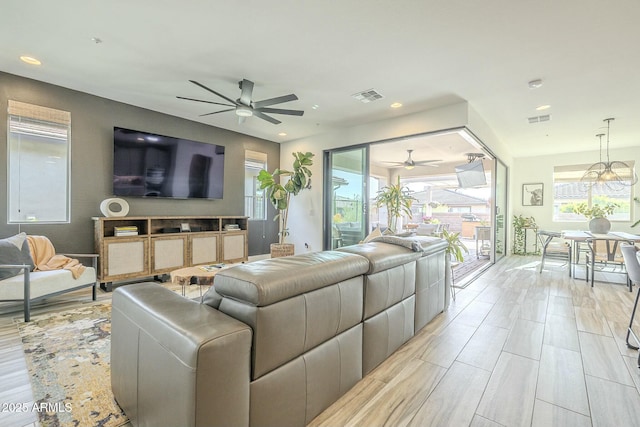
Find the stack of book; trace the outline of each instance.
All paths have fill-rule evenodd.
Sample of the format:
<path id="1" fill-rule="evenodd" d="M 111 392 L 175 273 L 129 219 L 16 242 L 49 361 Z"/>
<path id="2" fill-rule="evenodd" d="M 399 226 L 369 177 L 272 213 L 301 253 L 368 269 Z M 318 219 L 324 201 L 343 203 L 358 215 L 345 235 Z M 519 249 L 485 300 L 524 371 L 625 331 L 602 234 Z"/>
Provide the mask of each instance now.
<path id="1" fill-rule="evenodd" d="M 119 227 L 114 227 L 114 234 L 116 237 L 125 236 L 134 236 L 138 235 L 138 227 L 136 226 L 121 226 Z"/>
<path id="2" fill-rule="evenodd" d="M 225 224 L 224 227 L 224 231 L 231 231 L 240 230 L 240 228 L 238 224 Z"/>

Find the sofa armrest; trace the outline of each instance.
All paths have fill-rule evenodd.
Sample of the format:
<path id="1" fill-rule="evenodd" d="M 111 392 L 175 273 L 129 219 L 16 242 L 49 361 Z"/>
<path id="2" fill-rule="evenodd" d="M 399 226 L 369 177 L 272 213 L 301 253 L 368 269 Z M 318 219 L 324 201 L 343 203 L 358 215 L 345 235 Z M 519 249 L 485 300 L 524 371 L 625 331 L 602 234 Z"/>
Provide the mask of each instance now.
<path id="1" fill-rule="evenodd" d="M 97 272 L 97 261 L 100 255 L 96 254 L 92 254 L 74 253 L 61 253 L 61 255 L 63 255 L 74 258 L 84 258 L 91 259 L 92 263 L 92 267 L 96 269 Z"/>
<path id="2" fill-rule="evenodd" d="M 18 268 L 23 269 L 30 270 L 32 266 L 23 264 L 0 264 L 0 269 L 14 269 Z"/>
<path id="3" fill-rule="evenodd" d="M 249 387 L 252 332 L 247 325 L 215 309 L 183 297 L 155 283 L 139 283 L 117 288 L 113 294 L 111 348 L 111 381 L 115 398 L 135 425 L 225 426 L 249 424 Z"/>

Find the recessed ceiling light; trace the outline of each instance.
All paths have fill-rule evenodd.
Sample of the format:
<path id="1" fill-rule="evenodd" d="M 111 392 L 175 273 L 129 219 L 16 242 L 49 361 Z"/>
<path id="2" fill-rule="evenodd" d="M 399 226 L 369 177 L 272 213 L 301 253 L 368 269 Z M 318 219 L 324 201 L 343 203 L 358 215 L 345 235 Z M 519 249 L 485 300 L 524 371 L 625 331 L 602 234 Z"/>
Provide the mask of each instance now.
<path id="1" fill-rule="evenodd" d="M 31 65 L 41 65 L 41 61 L 33 57 L 24 55 L 26 56 L 20 56 L 20 59 L 24 62 Z"/>
<path id="2" fill-rule="evenodd" d="M 395 102 L 390 105 L 391 108 L 399 108 L 403 106 L 403 104 L 398 102 Z"/>
<path id="3" fill-rule="evenodd" d="M 536 110 L 539 111 L 545 110 L 550 108 L 552 106 L 548 105 L 543 105 L 536 107 Z"/>
<path id="4" fill-rule="evenodd" d="M 310 107 L 315 110 L 319 109 L 320 108 L 319 105 L 315 104 Z"/>
<path id="5" fill-rule="evenodd" d="M 102 41 L 100 38 L 96 37 L 92 37 L 91 39 L 95 44 L 99 44 L 103 42 Z"/>
<path id="6" fill-rule="evenodd" d="M 283 132 L 278 133 L 279 136 L 287 136 L 287 133 Z"/>

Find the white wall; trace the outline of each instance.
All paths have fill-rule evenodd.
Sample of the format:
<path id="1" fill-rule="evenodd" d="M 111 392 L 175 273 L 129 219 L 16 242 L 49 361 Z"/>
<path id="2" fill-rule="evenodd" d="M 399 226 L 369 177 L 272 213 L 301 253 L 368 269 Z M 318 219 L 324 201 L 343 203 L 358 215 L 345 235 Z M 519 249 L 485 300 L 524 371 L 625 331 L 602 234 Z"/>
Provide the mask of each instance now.
<path id="1" fill-rule="evenodd" d="M 510 196 L 513 203 L 512 215 L 534 216 L 539 228 L 553 230 L 587 230 L 587 222 L 558 222 L 553 222 L 553 172 L 554 166 L 581 164 L 591 164 L 599 161 L 599 151 L 584 151 L 586 152 L 570 153 L 535 157 L 515 158 L 513 163 Z M 528 183 L 544 183 L 543 206 L 522 206 L 522 185 Z M 640 234 L 640 227 L 630 228 L 632 224 L 640 218 L 639 211 L 640 205 L 632 202 L 631 207 L 632 222 L 612 222 L 612 230 L 619 231 L 624 231 L 636 234 Z M 640 148 L 610 149 L 610 159 L 625 161 L 634 160 L 636 165 L 640 164 Z M 634 197 L 640 197 L 640 183 L 633 187 Z"/>
<path id="2" fill-rule="evenodd" d="M 313 167 L 312 188 L 302 192 L 292 199 L 288 226 L 290 234 L 286 241 L 296 244 L 296 253 L 322 250 L 323 168 L 323 150 L 354 145 L 453 128 L 466 126 L 506 163 L 510 165 L 511 157 L 507 147 L 499 141 L 466 102 L 451 105 L 391 119 L 339 130 L 324 134 L 281 144 L 281 167 L 288 168 L 292 162 L 291 152 L 302 151 L 309 151 L 315 154 Z M 470 126 L 470 117 L 477 130 Z M 308 243 L 308 249 L 304 246 Z"/>

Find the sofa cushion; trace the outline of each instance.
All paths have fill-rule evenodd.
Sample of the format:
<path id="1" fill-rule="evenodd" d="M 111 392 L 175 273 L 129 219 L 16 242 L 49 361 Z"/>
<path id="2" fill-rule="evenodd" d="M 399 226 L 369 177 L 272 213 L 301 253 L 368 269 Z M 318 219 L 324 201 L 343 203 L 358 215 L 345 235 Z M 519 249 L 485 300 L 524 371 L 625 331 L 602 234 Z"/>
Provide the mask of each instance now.
<path id="1" fill-rule="evenodd" d="M 4 239 L 0 239 L 0 265 L 4 264 L 23 265 L 30 265 L 30 270 L 33 270 L 34 265 L 29 251 L 29 247 L 26 241 L 26 233 L 23 232 L 16 235 Z M 18 275 L 23 270 L 19 269 L 0 269 L 0 280 Z"/>
<path id="2" fill-rule="evenodd" d="M 68 270 L 37 271 L 30 273 L 30 298 L 35 299 L 47 295 L 79 287 L 95 284 L 96 280 L 96 270 L 92 267 L 87 267 L 78 279 L 73 279 L 72 273 Z M 3 280 L 0 284 L 0 300 L 20 300 L 24 298 L 24 279 L 23 275 L 17 275 Z"/>
<path id="3" fill-rule="evenodd" d="M 266 306 L 282 300 L 306 293 L 366 273 L 369 267 L 367 260 L 359 256 L 333 251 L 324 251 L 286 257 L 270 259 L 235 266 L 217 273 L 214 280 L 215 289 L 220 295 L 249 303 L 256 306 Z"/>

